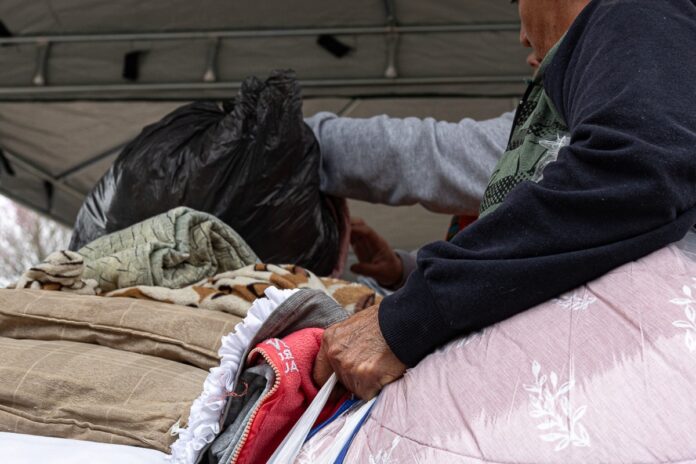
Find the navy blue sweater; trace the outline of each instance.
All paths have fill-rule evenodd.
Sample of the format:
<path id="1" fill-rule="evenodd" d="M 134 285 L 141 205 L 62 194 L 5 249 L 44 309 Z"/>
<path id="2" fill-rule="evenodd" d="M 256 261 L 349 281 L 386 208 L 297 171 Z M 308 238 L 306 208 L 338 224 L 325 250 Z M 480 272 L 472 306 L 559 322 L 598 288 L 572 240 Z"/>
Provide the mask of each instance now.
<path id="1" fill-rule="evenodd" d="M 458 234 L 451 242 L 437 242 L 424 247 L 418 255 L 418 266 L 403 289 L 383 301 L 379 313 L 380 328 L 387 342 L 398 358 L 411 367 L 444 342 L 496 323 L 598 277 L 616 267 L 646 255 L 682 238 L 696 220 L 696 0 L 594 0 L 572 25 L 545 74 L 544 88 L 570 129 L 571 142 L 545 170 L 541 182 L 524 181 L 513 190 L 500 207 Z"/>

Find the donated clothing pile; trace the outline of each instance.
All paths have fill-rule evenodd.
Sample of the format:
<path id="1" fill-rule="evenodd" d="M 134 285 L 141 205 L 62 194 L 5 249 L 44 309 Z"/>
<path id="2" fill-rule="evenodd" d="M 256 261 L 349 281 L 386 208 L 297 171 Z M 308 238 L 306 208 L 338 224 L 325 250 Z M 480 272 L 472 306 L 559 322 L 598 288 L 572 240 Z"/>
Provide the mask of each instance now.
<path id="1" fill-rule="evenodd" d="M 296 265 L 261 264 L 249 246 L 234 230 L 209 214 L 179 208 L 89 243 L 78 252 L 59 251 L 25 272 L 11 290 L 0 290 L 0 432 L 20 433 L 144 447 L 171 454 L 175 462 L 265 462 L 318 392 L 311 376 L 323 329 L 348 317 L 349 311 L 362 310 L 380 301 L 373 291 L 360 285 L 321 277 Z M 340 404 L 329 404 L 320 419 L 328 418 Z M 267 295 L 277 298 L 269 307 Z"/>
<path id="2" fill-rule="evenodd" d="M 295 289 L 302 288 L 320 290 L 333 298 L 347 310 L 358 311 L 379 302 L 374 291 L 362 286 L 327 277 L 320 277 L 296 265 L 280 265 L 264 264 L 256 261 L 254 253 L 235 232 L 212 216 L 183 208 L 179 208 L 119 232 L 100 238 L 81 249 L 79 253 L 68 251 L 54 252 L 43 262 L 27 270 L 16 283 L 15 288 L 50 290 L 108 297 L 125 297 L 164 302 L 190 307 L 221 311 L 244 317 L 254 301 L 263 296 L 266 288 Z"/>
<path id="3" fill-rule="evenodd" d="M 381 301 L 371 289 L 330 277 L 340 275 L 347 253 L 349 234 L 346 203 L 319 192 L 319 147 L 311 130 L 302 121 L 300 88 L 291 72 L 276 72 L 265 82 L 248 78 L 237 97 L 220 105 L 208 101 L 184 106 L 143 131 L 123 151 L 86 200 L 78 216 L 70 250 L 56 251 L 24 273 L 11 289 L 0 290 L 0 433 L 24 434 L 146 448 L 168 454 L 175 463 L 265 463 L 319 391 L 311 376 L 324 328 Z M 328 403 L 320 420 L 330 417 L 341 404 Z"/>
<path id="4" fill-rule="evenodd" d="M 266 298 L 256 300 L 243 320 L 228 313 L 194 309 L 166 303 L 118 298 L 102 298 L 63 292 L 27 290 L 0 290 L 0 405 L 0 431 L 145 447 L 171 454 L 173 462 L 265 462 L 318 392 L 311 376 L 323 329 L 348 317 L 348 313 L 326 294 L 315 290 L 281 290 L 269 286 Z M 319 419 L 328 418 L 341 404 L 328 404 Z"/>

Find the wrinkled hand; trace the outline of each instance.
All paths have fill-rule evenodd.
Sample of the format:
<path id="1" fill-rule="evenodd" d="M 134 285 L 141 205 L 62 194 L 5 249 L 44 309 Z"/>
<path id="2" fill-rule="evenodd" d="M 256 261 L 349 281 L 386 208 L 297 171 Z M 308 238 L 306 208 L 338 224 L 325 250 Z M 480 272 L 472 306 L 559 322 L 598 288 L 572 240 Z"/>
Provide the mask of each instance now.
<path id="1" fill-rule="evenodd" d="M 361 219 L 357 218 L 351 218 L 351 244 L 359 262 L 350 267 L 352 272 L 374 278 L 379 284 L 385 287 L 391 287 L 399 283 L 402 277 L 403 267 L 401 260 L 386 241 Z"/>
<path id="2" fill-rule="evenodd" d="M 330 327 L 324 333 L 321 348 L 315 363 L 313 375 L 315 382 L 322 386 L 334 372 L 345 387 L 360 398 L 367 400 L 377 395 L 382 387 L 400 378 L 406 370 L 406 366 L 392 353 L 381 333 L 378 320 L 379 305 L 375 305 L 353 316 L 347 320 Z"/>

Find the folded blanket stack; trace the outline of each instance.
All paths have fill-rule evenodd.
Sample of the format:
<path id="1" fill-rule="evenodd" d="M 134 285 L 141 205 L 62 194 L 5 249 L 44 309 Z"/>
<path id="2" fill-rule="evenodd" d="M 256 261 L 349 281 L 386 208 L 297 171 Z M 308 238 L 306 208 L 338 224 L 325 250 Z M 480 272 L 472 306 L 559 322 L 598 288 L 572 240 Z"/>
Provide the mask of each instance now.
<path id="1" fill-rule="evenodd" d="M 187 208 L 181 207 L 149 219 L 123 230 L 101 237 L 78 250 L 85 260 L 84 278 L 95 279 L 102 291 L 106 292 L 120 288 L 142 285 L 180 288 L 194 283 L 218 273 L 235 270 L 258 261 L 256 254 L 235 231 L 214 216 Z"/>
<path id="2" fill-rule="evenodd" d="M 235 457 L 241 462 L 260 462 L 266 459 L 318 390 L 311 382 L 312 363 L 320 342 L 322 329 L 380 301 L 373 289 L 332 278 L 322 278 L 296 265 L 262 264 L 241 237 L 212 216 L 184 208 L 179 208 L 98 240 L 77 251 L 53 252 L 45 261 L 27 270 L 10 290 L 0 290 L 0 432 L 23 433 L 140 446 L 171 453 L 173 462 L 185 464 L 224 462 Z M 287 379 L 277 376 L 291 350 L 302 376 L 298 384 L 290 364 Z M 273 400 L 249 395 L 281 384 Z M 287 345 L 276 358 L 265 341 L 270 338 Z M 309 328 L 300 344 L 289 334 Z M 256 421 L 238 413 L 246 409 L 258 411 Z M 247 389 L 247 383 L 258 384 L 258 391 Z M 258 354 L 247 356 L 256 345 Z"/>
<path id="3" fill-rule="evenodd" d="M 295 265 L 278 265 L 258 263 L 254 253 L 236 232 L 213 216 L 186 208 L 178 208 L 121 231 L 102 237 L 82 248 L 79 252 L 62 251 L 51 254 L 44 262 L 26 271 L 13 287 L 21 289 L 39 289 L 111 297 L 128 297 L 169 303 L 190 307 L 222 311 L 244 317 L 253 302 L 264 295 L 266 288 L 320 290 L 333 298 L 349 312 L 359 311 L 379 302 L 380 298 L 368 287 L 331 278 L 320 278 L 311 272 Z"/>

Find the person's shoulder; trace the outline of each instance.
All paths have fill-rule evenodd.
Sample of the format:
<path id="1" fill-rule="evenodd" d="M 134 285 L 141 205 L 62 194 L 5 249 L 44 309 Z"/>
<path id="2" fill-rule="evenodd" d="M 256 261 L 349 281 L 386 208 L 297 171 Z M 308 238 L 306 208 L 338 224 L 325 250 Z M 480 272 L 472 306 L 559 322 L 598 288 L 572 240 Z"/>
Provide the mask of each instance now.
<path id="1" fill-rule="evenodd" d="M 593 0 L 579 15 L 558 46 L 555 57 L 549 67 L 547 74 L 564 74 L 568 69 L 577 70 L 586 70 L 593 64 L 609 65 L 615 59 L 621 57 L 620 62 L 625 63 L 634 59 L 642 60 L 646 57 L 658 60 L 664 58 L 657 51 L 683 38 L 682 45 L 693 43 L 696 37 L 696 0 Z"/>
<path id="2" fill-rule="evenodd" d="M 662 11 L 679 10 L 684 11 L 684 8 L 696 8 L 696 0 L 592 0 L 588 6 L 588 11 L 594 9 L 598 11 L 616 10 L 617 11 L 654 11 L 658 10 Z"/>
<path id="3" fill-rule="evenodd" d="M 616 32 L 623 30 L 633 30 L 645 33 L 644 26 L 649 25 L 655 26 L 664 21 L 696 21 L 696 0 L 593 0 L 583 11 L 570 29 L 570 33 L 577 33 L 587 29 L 606 28 L 606 33 Z M 626 37 L 627 41 L 632 38 Z"/>
<path id="4" fill-rule="evenodd" d="M 693 67 L 691 63 L 679 63 L 674 57 L 688 55 L 696 45 L 696 0 L 593 0 L 580 14 L 558 46 L 555 55 L 544 73 L 544 89 L 569 124 L 573 119 L 571 113 L 576 109 L 591 107 L 595 103 L 611 100 L 618 94 L 638 96 L 642 99 L 660 94 L 656 89 L 664 84 L 664 79 L 678 75 L 675 66 L 686 68 Z"/>

